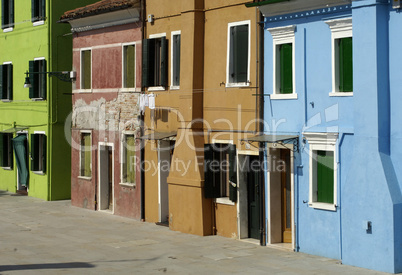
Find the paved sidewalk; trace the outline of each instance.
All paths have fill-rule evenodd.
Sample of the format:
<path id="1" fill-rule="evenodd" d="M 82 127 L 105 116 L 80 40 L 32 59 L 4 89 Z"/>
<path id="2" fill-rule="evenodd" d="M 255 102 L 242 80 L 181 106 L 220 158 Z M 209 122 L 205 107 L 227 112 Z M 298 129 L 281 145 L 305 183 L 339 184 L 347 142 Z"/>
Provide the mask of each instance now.
<path id="1" fill-rule="evenodd" d="M 0 191 L 0 274 L 103 274 L 110 273 L 133 274 L 295 274 L 381 274 L 381 273 L 339 264 L 334 260 L 298 253 L 283 251 L 217 236 L 201 237 L 171 231 L 166 227 L 137 221 L 108 214 L 72 207 L 69 201 L 47 202 L 34 198 L 21 196 Z"/>

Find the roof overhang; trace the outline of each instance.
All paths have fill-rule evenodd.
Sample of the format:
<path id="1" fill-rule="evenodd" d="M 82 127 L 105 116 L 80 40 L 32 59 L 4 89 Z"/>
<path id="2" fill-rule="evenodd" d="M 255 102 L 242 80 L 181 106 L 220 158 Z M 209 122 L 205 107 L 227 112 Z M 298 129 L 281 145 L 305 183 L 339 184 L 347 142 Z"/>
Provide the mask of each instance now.
<path id="1" fill-rule="evenodd" d="M 327 8 L 337 6 L 351 4 L 352 0 L 265 0 L 267 1 L 262 1 L 250 3 L 246 4 L 246 6 L 254 7 L 252 6 L 258 7 L 261 12 L 265 17 L 269 17 L 279 15 L 292 13 L 310 10 L 315 9 Z"/>
<path id="2" fill-rule="evenodd" d="M 288 134 L 290 135 L 284 134 L 263 134 L 259 135 L 247 138 L 240 140 L 242 141 L 250 143 L 256 142 L 263 143 L 279 144 L 281 145 L 292 144 L 293 146 L 293 151 L 298 151 L 299 143 L 299 135 L 293 134 Z"/>
<path id="3" fill-rule="evenodd" d="M 2 131 L 0 131 L 0 133 L 14 133 L 28 129 L 28 127 L 13 127 Z"/>
<path id="4" fill-rule="evenodd" d="M 93 30 L 102 28 L 115 26 L 127 24 L 132 23 L 139 22 L 140 18 L 140 11 L 139 7 L 130 8 L 101 14 L 100 14 L 68 20 L 64 20 L 69 23 L 70 23 L 72 32 L 80 32 Z"/>
<path id="5" fill-rule="evenodd" d="M 139 139 L 146 140 L 162 140 L 171 139 L 177 135 L 177 132 L 153 132 L 153 133 L 139 137 Z"/>

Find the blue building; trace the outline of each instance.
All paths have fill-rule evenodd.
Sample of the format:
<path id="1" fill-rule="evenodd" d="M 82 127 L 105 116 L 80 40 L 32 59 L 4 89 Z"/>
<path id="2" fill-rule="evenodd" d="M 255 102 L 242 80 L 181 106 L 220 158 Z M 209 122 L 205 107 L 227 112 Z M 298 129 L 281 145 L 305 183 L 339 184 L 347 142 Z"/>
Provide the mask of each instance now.
<path id="1" fill-rule="evenodd" d="M 258 6 L 264 17 L 264 108 L 265 134 L 248 141 L 264 142 L 266 162 L 265 186 L 266 238 L 268 245 L 287 245 L 297 251 L 341 260 L 345 264 L 394 273 L 402 272 L 402 197 L 401 193 L 402 173 L 402 127 L 400 121 L 402 117 L 402 65 L 402 30 L 402 15 L 399 8 L 399 1 L 375 0 L 346 1 L 342 0 L 300 0 L 288 1 L 269 0 L 253 2 L 250 6 Z"/>

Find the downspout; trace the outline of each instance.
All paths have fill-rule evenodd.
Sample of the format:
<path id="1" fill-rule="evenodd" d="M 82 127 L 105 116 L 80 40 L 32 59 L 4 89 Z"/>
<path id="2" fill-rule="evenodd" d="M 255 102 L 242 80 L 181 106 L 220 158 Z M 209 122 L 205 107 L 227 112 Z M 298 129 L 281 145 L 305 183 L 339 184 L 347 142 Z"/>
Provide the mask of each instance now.
<path id="1" fill-rule="evenodd" d="M 48 133 L 46 145 L 48 147 L 46 151 L 47 157 L 46 155 L 47 177 L 47 201 L 51 200 L 52 185 L 50 184 L 52 175 L 51 163 L 51 159 L 53 148 L 52 144 L 51 139 L 53 135 L 52 132 L 52 128 L 50 123 L 52 120 L 52 116 L 53 96 L 52 98 L 53 93 L 48 91 L 52 91 L 53 81 L 47 81 L 48 85 L 49 85 L 49 89 L 47 89 L 48 97 L 47 95 L 48 100 L 46 101 L 48 105 L 47 132 Z M 53 45 L 52 36 L 53 31 L 52 10 L 52 1 L 48 1 L 49 5 L 47 5 L 48 10 L 46 11 L 49 16 L 47 32 L 48 31 L 48 62 L 49 71 L 52 71 L 53 60 L 52 57 L 52 49 Z M 47 68 L 44 69 L 48 72 Z"/>
<path id="2" fill-rule="evenodd" d="M 264 76 L 264 61 L 264 26 L 263 24 L 264 18 L 258 8 L 254 8 L 256 9 L 256 54 L 258 54 L 257 58 L 256 67 L 256 81 L 258 87 L 256 93 L 259 96 L 256 96 L 256 109 L 259 110 L 258 119 L 258 132 L 263 133 L 264 131 Z M 261 247 L 266 245 L 266 219 L 265 196 L 266 192 L 265 183 L 265 169 L 261 169 L 259 176 L 259 180 L 261 192 L 260 205 L 261 212 L 260 223 L 261 230 L 260 243 Z M 264 153 L 265 143 L 261 142 L 259 145 L 259 159 L 260 163 L 264 163 Z"/>
<path id="3" fill-rule="evenodd" d="M 145 142 L 142 138 L 140 141 L 141 152 L 140 150 L 141 157 L 139 158 L 141 159 L 140 166 L 141 190 L 141 221 L 145 221 L 145 176 L 144 169 L 145 151 L 144 144 L 145 146 Z M 144 25 L 146 24 L 144 14 L 145 16 L 145 5 L 144 0 L 141 0 L 140 3 L 141 14 L 140 14 L 142 25 L 141 23 L 141 28 L 142 42 L 145 38 L 145 27 Z M 140 116 L 140 135 L 143 136 L 144 134 L 144 115 L 141 111 Z M 141 85 L 142 87 L 142 82 Z"/>

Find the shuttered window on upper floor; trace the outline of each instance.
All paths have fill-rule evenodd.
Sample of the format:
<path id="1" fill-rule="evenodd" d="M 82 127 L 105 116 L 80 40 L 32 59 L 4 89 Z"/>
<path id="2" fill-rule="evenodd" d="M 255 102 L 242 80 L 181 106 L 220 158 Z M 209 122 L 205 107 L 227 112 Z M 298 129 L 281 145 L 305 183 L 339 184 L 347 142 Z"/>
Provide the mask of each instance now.
<path id="1" fill-rule="evenodd" d="M 81 75 L 80 73 L 81 81 L 81 89 L 91 89 L 92 85 L 91 74 L 92 76 L 91 68 L 91 64 L 92 60 L 91 55 L 91 50 L 84 50 L 82 51 L 81 52 Z"/>
<path id="2" fill-rule="evenodd" d="M 162 37 L 158 38 L 145 39 L 143 42 L 143 47 L 142 52 L 143 56 L 142 61 L 142 87 L 167 87 L 167 68 L 168 64 L 167 41 L 166 37 Z"/>
<path id="3" fill-rule="evenodd" d="M 352 37 L 347 37 L 343 38 L 337 40 L 339 53 L 338 57 L 339 67 L 339 92 L 353 92 L 353 42 Z"/>
<path id="4" fill-rule="evenodd" d="M 1 27 L 4 31 L 4 29 L 13 28 L 14 26 L 14 0 L 0 0 L 2 1 L 1 8 Z"/>
<path id="5" fill-rule="evenodd" d="M 123 77 L 124 81 L 123 86 L 125 88 L 135 88 L 136 76 L 136 45 L 134 44 L 132 45 L 125 45 L 123 48 L 123 53 L 124 57 L 123 62 L 124 62 L 123 67 Z"/>
<path id="6" fill-rule="evenodd" d="M 11 64 L 2 64 L 4 65 L 0 65 L 0 92 L 1 100 L 12 100 L 13 96 L 13 65 Z"/>
<path id="7" fill-rule="evenodd" d="M 46 16 L 46 0 L 31 0 L 31 20 L 32 22 L 36 22 L 45 20 Z"/>
<path id="8" fill-rule="evenodd" d="M 31 85 L 29 89 L 29 98 L 34 99 L 46 99 L 47 95 L 47 77 L 46 70 L 47 66 L 46 64 L 46 60 L 42 59 L 38 60 L 29 61 L 29 78 Z"/>
<path id="9" fill-rule="evenodd" d="M 242 24 L 238 25 L 230 26 L 229 33 L 229 51 L 228 78 L 228 82 L 232 84 L 239 83 L 248 83 L 249 81 L 248 77 L 249 73 L 248 71 L 249 67 L 249 24 Z"/>
<path id="10" fill-rule="evenodd" d="M 292 69 L 293 64 L 292 55 L 293 47 L 292 43 L 286 43 L 288 44 L 283 44 L 279 45 L 279 51 L 280 67 L 279 71 L 280 75 L 280 85 L 279 89 L 281 94 L 289 94 L 293 93 L 293 67 Z"/>

